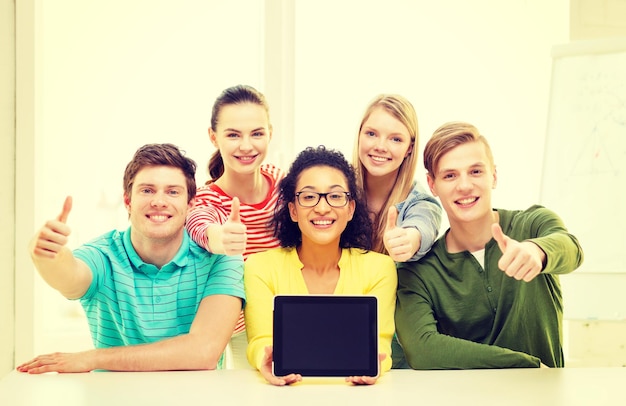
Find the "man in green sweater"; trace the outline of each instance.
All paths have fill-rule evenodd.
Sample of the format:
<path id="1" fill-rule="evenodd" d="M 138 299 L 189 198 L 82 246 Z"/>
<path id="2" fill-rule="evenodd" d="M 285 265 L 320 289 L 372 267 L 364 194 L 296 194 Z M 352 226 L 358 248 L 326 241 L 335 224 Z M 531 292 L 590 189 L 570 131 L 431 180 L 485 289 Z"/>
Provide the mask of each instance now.
<path id="1" fill-rule="evenodd" d="M 453 369 L 539 367 L 563 367 L 562 336 L 562 297 L 558 274 L 570 273 L 583 262 L 583 252 L 576 238 L 568 232 L 562 221 L 554 212 L 537 205 L 524 210 L 492 209 L 491 192 L 496 186 L 497 176 L 491 150 L 486 140 L 472 124 L 452 121 L 437 129 L 425 147 L 424 158 L 428 183 L 432 193 L 440 199 L 448 217 L 450 228 L 436 242 L 429 253 L 418 262 L 400 263 L 398 267 L 398 298 L 395 317 L 397 334 L 409 366 L 414 369 Z"/>

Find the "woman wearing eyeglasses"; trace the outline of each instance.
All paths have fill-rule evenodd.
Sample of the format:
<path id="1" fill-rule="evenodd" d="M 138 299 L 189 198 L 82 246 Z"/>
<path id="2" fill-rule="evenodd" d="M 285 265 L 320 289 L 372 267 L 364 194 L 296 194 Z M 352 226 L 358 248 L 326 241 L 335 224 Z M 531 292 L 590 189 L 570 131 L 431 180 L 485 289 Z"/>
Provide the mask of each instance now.
<path id="1" fill-rule="evenodd" d="M 381 359 L 381 373 L 391 368 L 391 341 L 394 330 L 395 297 L 397 282 L 395 265 L 391 257 L 371 251 L 371 222 L 366 211 L 353 169 L 340 152 L 321 148 L 308 148 L 297 156 L 285 178 L 280 182 L 278 202 L 273 220 L 274 232 L 282 247 L 249 256 L 245 264 L 244 281 L 247 299 L 245 314 L 248 342 L 247 357 L 251 365 L 258 369 L 268 382 L 275 385 L 286 385 L 300 381 L 302 377 L 296 374 L 279 377 L 272 375 L 272 309 L 273 297 L 278 294 L 310 294 L 373 295 L 379 299 L 379 351 Z M 359 377 L 345 378 L 354 384 L 374 384 L 378 377 Z"/>

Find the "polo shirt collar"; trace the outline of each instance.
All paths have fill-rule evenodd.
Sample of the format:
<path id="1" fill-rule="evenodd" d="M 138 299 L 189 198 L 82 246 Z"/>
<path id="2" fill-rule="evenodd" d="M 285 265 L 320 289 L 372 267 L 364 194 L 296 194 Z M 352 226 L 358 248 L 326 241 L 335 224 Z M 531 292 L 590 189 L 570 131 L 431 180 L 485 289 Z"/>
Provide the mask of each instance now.
<path id="1" fill-rule="evenodd" d="M 153 264 L 149 264 L 143 261 L 134 248 L 131 241 L 131 225 L 123 234 L 122 242 L 127 253 L 130 261 L 134 269 L 136 269 L 148 275 L 152 275 L 153 276 L 160 272 L 171 272 L 175 270 L 186 266 L 188 262 L 188 255 L 190 240 L 190 238 L 186 230 L 184 230 L 181 245 L 179 249 L 171 261 L 166 264 L 160 269 Z"/>

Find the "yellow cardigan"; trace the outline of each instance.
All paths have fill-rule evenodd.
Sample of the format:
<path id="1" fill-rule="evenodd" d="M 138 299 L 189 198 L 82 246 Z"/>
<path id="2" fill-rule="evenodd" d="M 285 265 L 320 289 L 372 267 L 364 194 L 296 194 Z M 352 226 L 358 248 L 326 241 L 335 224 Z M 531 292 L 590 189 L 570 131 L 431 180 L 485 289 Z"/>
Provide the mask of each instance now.
<path id="1" fill-rule="evenodd" d="M 302 266 L 295 248 L 277 248 L 250 255 L 245 262 L 244 279 L 246 302 L 244 312 L 248 343 L 247 352 L 248 361 L 254 368 L 261 369 L 265 346 L 271 346 L 273 342 L 272 331 L 273 297 L 278 294 L 309 294 L 301 272 Z M 396 299 L 397 275 L 395 264 L 391 258 L 383 254 L 355 249 L 343 249 L 339 262 L 340 274 L 334 294 L 339 295 L 372 295 L 377 297 L 378 305 L 379 353 L 388 354 L 381 366 L 382 373 L 391 368 L 391 342 L 394 331 L 394 315 Z"/>

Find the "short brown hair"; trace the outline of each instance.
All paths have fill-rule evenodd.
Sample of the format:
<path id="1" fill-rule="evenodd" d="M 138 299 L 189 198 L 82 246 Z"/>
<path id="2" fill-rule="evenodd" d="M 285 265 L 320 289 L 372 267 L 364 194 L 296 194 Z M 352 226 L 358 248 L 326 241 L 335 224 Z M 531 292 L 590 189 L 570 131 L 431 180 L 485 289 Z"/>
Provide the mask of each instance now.
<path id="1" fill-rule="evenodd" d="M 188 194 L 188 202 L 195 198 L 196 192 L 196 185 L 195 178 L 196 164 L 194 160 L 185 156 L 183 152 L 176 146 L 172 144 L 167 143 L 163 144 L 147 144 L 139 148 L 135 153 L 132 159 L 127 165 L 124 174 L 123 182 L 124 194 L 130 198 L 134 181 L 138 172 L 145 167 L 150 166 L 167 166 L 181 169 L 186 179 L 187 190 Z"/>
<path id="2" fill-rule="evenodd" d="M 429 176 L 434 180 L 439 162 L 443 155 L 459 145 L 470 142 L 483 142 L 489 160 L 492 166 L 494 165 L 493 155 L 490 147 L 486 139 L 474 125 L 464 122 L 455 121 L 446 123 L 439 127 L 433 134 L 425 146 L 423 158 L 425 168 Z"/>

